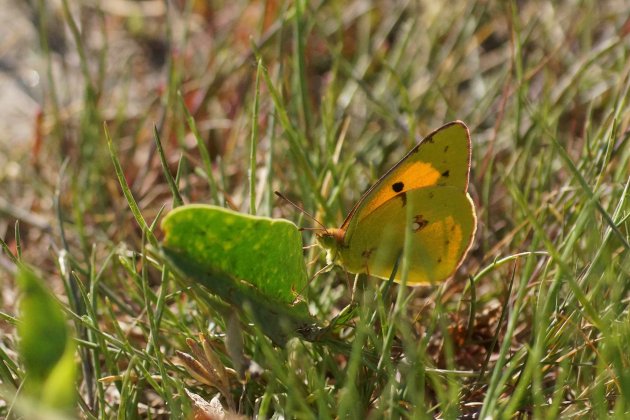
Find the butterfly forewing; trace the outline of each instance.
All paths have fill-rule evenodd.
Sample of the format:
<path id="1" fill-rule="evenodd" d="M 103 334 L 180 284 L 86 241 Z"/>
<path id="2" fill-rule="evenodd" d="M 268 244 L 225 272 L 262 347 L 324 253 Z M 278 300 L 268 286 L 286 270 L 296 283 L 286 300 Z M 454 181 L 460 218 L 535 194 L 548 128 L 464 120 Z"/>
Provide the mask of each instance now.
<path id="1" fill-rule="evenodd" d="M 347 231 L 347 235 L 351 234 L 353 227 L 390 199 L 404 192 L 415 189 L 434 186 L 451 186 L 465 192 L 467 188 L 470 163 L 471 149 L 469 133 L 466 125 L 458 120 L 445 125 L 428 135 L 363 195 L 361 199 L 350 213 L 340 228 Z"/>

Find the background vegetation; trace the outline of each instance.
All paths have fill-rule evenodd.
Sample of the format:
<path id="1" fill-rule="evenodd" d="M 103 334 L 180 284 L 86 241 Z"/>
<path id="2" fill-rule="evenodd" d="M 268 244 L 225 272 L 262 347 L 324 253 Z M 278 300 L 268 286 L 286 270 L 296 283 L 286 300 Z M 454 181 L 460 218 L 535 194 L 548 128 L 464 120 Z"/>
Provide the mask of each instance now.
<path id="1" fill-rule="evenodd" d="M 525 416 L 538 418 L 624 416 L 630 411 L 629 225 L 630 145 L 628 94 L 630 83 L 630 5 L 623 1 L 302 1 L 48 2 L 32 0 L 5 8 L 28 23 L 21 34 L 33 41 L 19 48 L 3 38 L 3 72 L 31 97 L 28 134 L 18 138 L 0 133 L 0 284 L 2 292 L 2 339 L 0 343 L 1 417 L 23 414 L 29 395 L 48 407 L 76 407 L 56 414 L 86 417 L 177 417 L 214 409 L 263 418 Z M 118 162 L 143 218 L 160 238 L 159 219 L 176 201 L 167 183 L 156 146 L 154 127 L 184 203 L 211 203 L 257 214 L 292 219 L 305 228 L 312 224 L 272 194 L 279 189 L 329 226 L 337 226 L 360 194 L 424 134 L 456 118 L 468 123 L 474 144 L 470 191 L 478 208 L 479 228 L 472 252 L 454 278 L 432 289 L 390 288 L 385 282 L 361 278 L 356 297 L 361 306 L 339 336 L 347 351 L 295 339 L 278 348 L 253 328 L 244 328 L 241 346 L 224 339 L 232 321 L 214 300 L 181 287 L 147 251 L 147 239 L 122 193 L 112 162 Z M 54 290 L 72 335 L 77 374 L 54 380 L 77 389 L 76 400 L 55 397 L 28 382 L 39 362 L 27 350 L 58 339 L 58 314 L 39 320 L 17 304 L 17 272 L 26 297 Z M 314 316 L 329 321 L 350 301 L 350 281 L 341 269 L 316 277 L 305 292 Z M 41 335 L 17 334 L 17 325 L 39 325 Z M 5 114 L 3 127 L 24 123 Z M 323 266 L 322 257 L 308 267 L 311 275 Z M 320 252 L 308 249 L 304 258 L 311 262 Z M 104 124 L 115 149 L 110 157 Z M 304 232 L 305 245 L 314 241 L 310 232 Z M 24 263 L 35 271 L 18 270 Z"/>

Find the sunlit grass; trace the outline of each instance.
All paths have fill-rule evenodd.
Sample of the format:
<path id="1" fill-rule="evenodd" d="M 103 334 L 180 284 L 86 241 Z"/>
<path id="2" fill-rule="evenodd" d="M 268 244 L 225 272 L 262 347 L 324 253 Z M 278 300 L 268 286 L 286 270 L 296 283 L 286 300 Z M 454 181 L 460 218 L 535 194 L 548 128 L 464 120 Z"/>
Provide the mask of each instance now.
<path id="1" fill-rule="evenodd" d="M 1 284 L 4 296 L 15 294 L 13 278 L 20 262 L 33 266 L 57 294 L 75 333 L 80 371 L 77 412 L 86 417 L 182 417 L 216 396 L 224 408 L 248 416 L 298 418 L 498 417 L 531 416 L 535 418 L 627 416 L 630 398 L 628 301 L 630 282 L 630 134 L 628 4 L 612 0 L 604 2 L 422 2 L 373 4 L 368 2 L 229 3 L 154 10 L 114 10 L 70 2 L 59 9 L 38 2 L 39 31 L 64 30 L 68 49 L 62 53 L 41 41 L 42 74 L 50 74 L 42 91 L 45 137 L 41 151 L 31 156 L 0 141 L 0 152 L 21 166 L 20 178 L 0 173 Z M 470 190 L 476 204 L 479 226 L 473 250 L 453 279 L 429 289 L 402 288 L 361 275 L 355 297 L 358 307 L 334 344 L 295 340 L 277 348 L 254 326 L 236 327 L 224 304 L 197 287 L 183 288 L 152 252 L 163 234 L 158 227 L 161 216 L 179 202 L 217 204 L 243 212 L 291 219 L 304 228 L 314 224 L 272 194 L 277 189 L 329 226 L 337 227 L 362 193 L 425 134 L 455 118 L 465 121 L 472 131 L 473 155 Z M 1 416 L 18 413 L 20 388 L 27 374 L 19 357 L 15 325 L 21 317 L 13 303 L 0 312 L 5 331 L 0 348 Z M 321 322 L 332 320 L 350 301 L 353 277 L 337 268 L 312 280 L 304 293 L 313 313 Z M 192 376 L 178 351 L 188 353 L 199 362 L 222 367 L 215 376 Z M 317 248 L 304 251 L 311 276 L 324 266 Z M 194 348 L 191 339 L 209 342 L 212 350 Z M 226 340 L 226 332 L 242 334 L 242 343 Z M 314 243 L 312 232 L 304 231 L 305 246 Z"/>

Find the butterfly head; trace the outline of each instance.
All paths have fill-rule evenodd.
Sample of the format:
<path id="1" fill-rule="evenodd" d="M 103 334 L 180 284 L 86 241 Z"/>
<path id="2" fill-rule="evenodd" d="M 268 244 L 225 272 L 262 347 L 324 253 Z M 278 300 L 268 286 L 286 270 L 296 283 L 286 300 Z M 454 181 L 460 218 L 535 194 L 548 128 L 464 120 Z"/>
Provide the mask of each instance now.
<path id="1" fill-rule="evenodd" d="M 316 236 L 318 244 L 327 252 L 327 261 L 329 264 L 337 262 L 339 254 L 338 250 L 343 246 L 345 231 L 341 229 L 332 228 L 334 229 L 327 229 L 321 233 L 318 233 Z"/>

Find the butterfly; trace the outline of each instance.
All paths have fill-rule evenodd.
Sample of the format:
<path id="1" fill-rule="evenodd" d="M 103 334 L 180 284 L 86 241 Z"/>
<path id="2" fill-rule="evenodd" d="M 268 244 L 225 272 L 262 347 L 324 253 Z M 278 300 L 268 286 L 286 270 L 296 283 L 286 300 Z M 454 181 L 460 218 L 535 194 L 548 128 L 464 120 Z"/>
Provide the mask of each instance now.
<path id="1" fill-rule="evenodd" d="M 467 191 L 468 187 L 471 158 L 471 142 L 468 128 L 462 121 L 454 121 L 439 128 L 428 135 L 364 193 L 338 229 L 328 229 L 316 235 L 319 245 L 326 250 L 328 264 L 338 264 L 351 273 L 364 273 L 388 280 L 398 266 L 393 281 L 402 282 L 403 270 L 407 272 L 406 284 L 411 285 L 438 283 L 450 277 L 461 264 L 472 244 L 476 229 L 476 217 L 474 204 Z M 406 235 L 410 235 L 405 249 Z"/>

